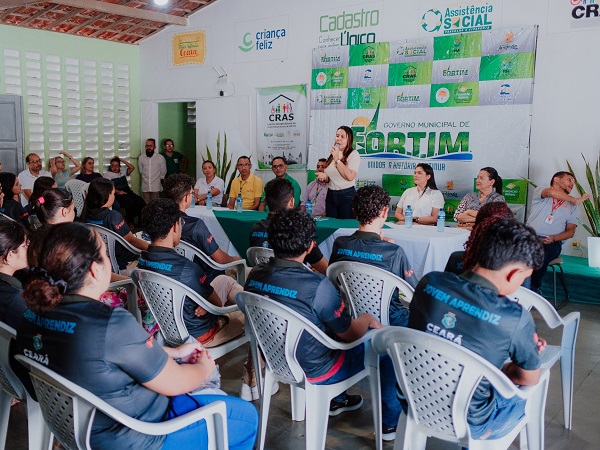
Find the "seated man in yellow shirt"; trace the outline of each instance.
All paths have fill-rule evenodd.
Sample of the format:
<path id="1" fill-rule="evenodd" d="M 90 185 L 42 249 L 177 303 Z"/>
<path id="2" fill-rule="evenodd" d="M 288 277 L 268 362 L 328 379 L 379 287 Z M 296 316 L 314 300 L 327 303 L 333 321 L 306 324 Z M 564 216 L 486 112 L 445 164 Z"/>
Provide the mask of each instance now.
<path id="1" fill-rule="evenodd" d="M 228 209 L 234 209 L 236 197 L 241 193 L 243 209 L 250 210 L 257 210 L 260 204 L 263 188 L 263 184 L 261 179 L 251 173 L 252 164 L 249 157 L 245 156 L 240 156 L 237 162 L 237 168 L 240 174 L 238 177 L 233 180 L 229 194 Z"/>

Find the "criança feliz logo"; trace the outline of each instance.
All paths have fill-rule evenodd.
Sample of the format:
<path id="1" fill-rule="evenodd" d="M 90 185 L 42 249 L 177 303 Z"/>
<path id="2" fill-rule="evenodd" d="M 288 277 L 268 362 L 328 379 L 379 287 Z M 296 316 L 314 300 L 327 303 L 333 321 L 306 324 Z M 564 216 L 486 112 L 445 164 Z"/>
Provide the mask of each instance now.
<path id="1" fill-rule="evenodd" d="M 257 51 L 273 49 L 273 45 L 275 41 L 285 38 L 286 34 L 286 29 L 284 28 L 278 29 L 257 31 L 253 33 L 249 32 L 245 33 L 242 39 L 242 44 L 237 47 L 243 52 L 249 52 L 252 50 L 257 50 Z"/>

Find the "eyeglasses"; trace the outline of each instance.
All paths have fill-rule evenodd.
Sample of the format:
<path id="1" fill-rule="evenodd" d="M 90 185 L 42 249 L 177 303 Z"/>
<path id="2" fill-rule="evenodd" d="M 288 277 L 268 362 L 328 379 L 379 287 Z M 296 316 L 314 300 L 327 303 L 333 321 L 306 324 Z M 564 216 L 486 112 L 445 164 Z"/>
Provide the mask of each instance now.
<path id="1" fill-rule="evenodd" d="M 279 164 L 277 165 L 272 165 L 272 168 L 275 169 L 283 168 L 286 165 L 284 164 Z"/>
<path id="2" fill-rule="evenodd" d="M 39 159 L 37 160 L 32 160 L 28 162 L 31 164 L 36 164 L 41 162 L 41 160 Z"/>

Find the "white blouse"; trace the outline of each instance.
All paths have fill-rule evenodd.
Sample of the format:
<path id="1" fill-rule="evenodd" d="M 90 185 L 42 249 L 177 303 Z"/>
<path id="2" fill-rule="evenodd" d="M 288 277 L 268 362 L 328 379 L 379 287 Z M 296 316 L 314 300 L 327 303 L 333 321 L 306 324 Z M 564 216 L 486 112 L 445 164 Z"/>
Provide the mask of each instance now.
<path id="1" fill-rule="evenodd" d="M 325 172 L 329 178 L 328 188 L 332 190 L 341 190 L 356 186 L 355 185 L 355 180 L 349 181 L 342 177 L 333 160 L 325 170 Z M 346 166 L 357 173 L 360 165 L 360 156 L 356 150 L 353 150 L 348 156 Z"/>

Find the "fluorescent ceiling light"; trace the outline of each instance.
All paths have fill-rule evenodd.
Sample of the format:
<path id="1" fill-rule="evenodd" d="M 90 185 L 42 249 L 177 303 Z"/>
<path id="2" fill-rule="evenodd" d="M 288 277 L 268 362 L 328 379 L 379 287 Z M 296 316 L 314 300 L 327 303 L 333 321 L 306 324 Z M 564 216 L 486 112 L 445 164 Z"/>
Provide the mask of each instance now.
<path id="1" fill-rule="evenodd" d="M 154 3 L 157 5 L 162 6 L 167 4 L 168 2 L 168 0 L 154 0 Z"/>

